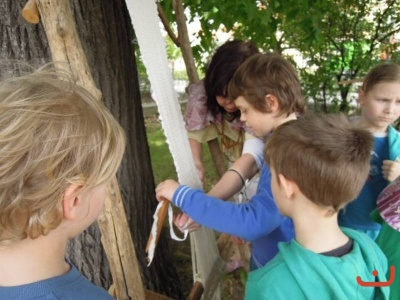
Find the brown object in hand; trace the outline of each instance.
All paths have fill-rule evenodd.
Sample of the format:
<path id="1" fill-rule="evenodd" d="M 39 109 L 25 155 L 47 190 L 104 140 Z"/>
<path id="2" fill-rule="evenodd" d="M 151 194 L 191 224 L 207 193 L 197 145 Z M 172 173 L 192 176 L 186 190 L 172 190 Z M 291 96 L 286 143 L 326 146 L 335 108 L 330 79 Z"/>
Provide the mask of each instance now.
<path id="1" fill-rule="evenodd" d="M 146 248 L 146 253 L 148 253 L 150 246 L 154 238 L 155 240 L 155 246 L 156 246 L 159 240 L 162 229 L 165 219 L 167 212 L 168 212 L 169 202 L 168 200 L 163 200 L 163 203 L 161 208 L 158 213 L 157 228 L 156 236 L 154 237 L 151 231 Z M 154 226 L 154 222 L 153 224 L 152 228 Z"/>

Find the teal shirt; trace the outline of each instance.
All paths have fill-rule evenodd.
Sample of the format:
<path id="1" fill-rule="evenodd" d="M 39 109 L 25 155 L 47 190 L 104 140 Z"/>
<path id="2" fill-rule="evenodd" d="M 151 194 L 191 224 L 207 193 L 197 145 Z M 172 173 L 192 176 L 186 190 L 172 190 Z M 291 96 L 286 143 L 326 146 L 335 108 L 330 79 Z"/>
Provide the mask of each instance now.
<path id="1" fill-rule="evenodd" d="M 361 287 L 356 280 L 358 275 L 365 281 L 376 281 L 371 271 L 378 270 L 377 279 L 381 282 L 386 281 L 387 261 L 384 255 L 377 245 L 366 235 L 351 229 L 343 228 L 343 232 L 354 241 L 352 252 L 340 257 L 334 257 L 321 255 L 306 249 L 294 240 L 287 243 L 279 243 L 279 254 L 263 268 L 250 272 L 246 288 L 246 299 L 251 300 L 271 299 L 275 300 L 284 299 L 308 300 L 333 299 L 389 299 L 389 288 Z"/>
<path id="2" fill-rule="evenodd" d="M 380 232 L 376 240 L 376 242 L 380 247 L 386 256 L 388 261 L 388 266 L 396 266 L 396 274 L 394 283 L 390 286 L 390 300 L 398 300 L 400 296 L 400 251 L 398 251 L 400 243 L 400 232 L 394 229 L 385 222 L 381 218 L 378 211 L 376 209 L 372 214 L 373 219 L 378 222 L 382 224 Z M 396 160 L 400 155 L 400 133 L 392 127 L 389 127 L 389 148 L 390 160 Z"/>
<path id="3" fill-rule="evenodd" d="M 394 283 L 390 287 L 390 300 L 398 300 L 400 297 L 400 253 L 399 249 L 400 241 L 400 232 L 394 229 L 383 220 L 380 215 L 377 209 L 372 213 L 372 217 L 378 222 L 382 224 L 381 230 L 376 240 L 376 242 L 380 247 L 386 256 L 388 260 L 388 266 L 395 266 L 395 278 Z M 390 276 L 389 272 L 388 270 L 387 277 Z"/>

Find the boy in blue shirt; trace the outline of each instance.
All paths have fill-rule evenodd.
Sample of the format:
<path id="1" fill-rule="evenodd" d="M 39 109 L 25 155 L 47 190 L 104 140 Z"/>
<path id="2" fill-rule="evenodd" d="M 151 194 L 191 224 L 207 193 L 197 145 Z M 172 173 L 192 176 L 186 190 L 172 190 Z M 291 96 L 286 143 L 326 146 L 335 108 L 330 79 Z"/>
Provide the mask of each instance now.
<path id="1" fill-rule="evenodd" d="M 205 194 L 203 191 L 180 185 L 176 181 L 168 180 L 159 184 L 156 189 L 156 196 L 158 200 L 167 199 L 179 207 L 195 221 L 200 224 L 221 232 L 230 234 L 252 242 L 252 254 L 250 268 L 255 269 L 261 267 L 276 255 L 278 242 L 291 240 L 294 236 L 293 222 L 288 218 L 281 215 L 274 201 L 270 186 L 270 171 L 268 165 L 264 163 L 261 169 L 260 181 L 256 194 L 249 202 L 238 204 L 221 200 Z M 295 120 L 298 114 L 302 114 L 306 108 L 296 70 L 290 63 L 278 54 L 270 53 L 253 55 L 244 62 L 235 73 L 228 86 L 228 93 L 241 113 L 241 119 L 256 136 L 264 139 L 280 125 L 291 120 Z M 243 177 L 237 170 L 232 169 L 231 171 Z"/>
<path id="2" fill-rule="evenodd" d="M 101 102 L 97 100 L 86 90 L 76 84 L 76 80 L 67 72 L 48 67 L 31 74 L 13 78 L 0 82 L 0 217 L 0 299 L 65 299 L 84 300 L 115 299 L 103 289 L 94 285 L 65 259 L 68 240 L 74 238 L 95 221 L 103 209 L 109 181 L 115 176 L 123 155 L 125 146 L 125 136 L 122 128 Z"/>
<path id="3" fill-rule="evenodd" d="M 352 126 L 343 115 L 305 116 L 295 122 L 286 123 L 277 129 L 269 140 L 266 147 L 266 160 L 270 166 L 272 175 L 272 190 L 278 207 L 282 214 L 292 218 L 295 226 L 296 238 L 290 242 L 280 243 L 278 255 L 263 268 L 250 272 L 246 288 L 246 299 L 309 299 L 388 299 L 389 287 L 362 286 L 366 283 L 386 283 L 387 261 L 382 251 L 366 234 L 350 229 L 340 228 L 337 219 L 338 211 L 358 195 L 368 175 L 369 170 L 370 154 L 373 148 L 373 138 L 369 131 Z"/>

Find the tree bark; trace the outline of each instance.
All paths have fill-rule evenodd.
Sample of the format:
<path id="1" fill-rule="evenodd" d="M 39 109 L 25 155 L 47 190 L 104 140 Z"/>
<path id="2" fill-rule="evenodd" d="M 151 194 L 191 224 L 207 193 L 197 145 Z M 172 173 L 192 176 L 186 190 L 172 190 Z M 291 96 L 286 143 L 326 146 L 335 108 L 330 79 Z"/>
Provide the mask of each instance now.
<path id="1" fill-rule="evenodd" d="M 186 18 L 184 13 L 184 9 L 182 0 L 173 0 L 173 5 L 176 16 L 176 20 L 178 29 L 178 35 L 179 47 L 181 48 L 182 54 L 185 64 L 190 83 L 195 83 L 199 81 L 199 78 L 195 64 L 193 56 L 193 52 L 190 44 L 186 22 Z"/>
<path id="2" fill-rule="evenodd" d="M 165 236 L 161 236 L 152 266 L 147 268 L 145 249 L 152 222 L 152 216 L 157 203 L 155 199 L 153 175 L 143 116 L 134 51 L 134 35 L 126 5 L 123 0 L 108 1 L 74 0 L 71 4 L 83 48 L 96 85 L 101 90 L 105 104 L 125 129 L 128 139 L 127 149 L 120 169 L 117 175 L 131 232 L 142 271 L 144 281 L 147 288 L 167 295 L 175 299 L 182 299 L 179 278 L 174 267 Z M 9 0 L 0 2 L 0 34 L 0 59 L 16 59 L 26 61 L 35 66 L 39 66 L 52 60 L 45 33 L 41 24 L 33 25 L 24 21 L 20 13 L 24 3 Z M 71 242 L 69 248 L 69 259 L 94 283 L 108 289 L 112 282 L 110 270 L 106 255 L 101 245 L 99 228 L 96 223 Z"/>

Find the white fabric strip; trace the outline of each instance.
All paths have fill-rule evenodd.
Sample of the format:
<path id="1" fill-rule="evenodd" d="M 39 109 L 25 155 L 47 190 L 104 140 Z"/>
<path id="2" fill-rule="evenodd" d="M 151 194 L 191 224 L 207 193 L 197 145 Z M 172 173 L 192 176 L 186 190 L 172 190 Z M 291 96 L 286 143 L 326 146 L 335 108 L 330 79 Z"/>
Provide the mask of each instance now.
<path id="1" fill-rule="evenodd" d="M 156 246 L 157 235 L 161 234 L 161 232 L 157 232 L 158 224 L 158 214 L 163 205 L 163 204 L 162 200 L 157 206 L 155 212 L 153 216 L 153 223 L 151 231 L 151 235 L 153 238 L 149 246 L 148 255 L 147 259 L 148 261 L 148 265 L 149 267 L 154 257 L 154 254 Z M 169 205 L 168 208 L 168 214 L 171 238 L 177 241 L 182 241 L 186 240 L 189 231 L 188 229 L 184 230 L 184 234 L 183 238 L 179 238 L 175 233 L 174 231 L 173 216 L 173 211 L 171 205 Z"/>
<path id="2" fill-rule="evenodd" d="M 186 240 L 187 236 L 188 236 L 189 230 L 187 229 L 184 230 L 184 234 L 183 238 L 179 238 L 175 233 L 174 231 L 173 216 L 173 211 L 171 205 L 168 208 L 169 224 L 170 228 L 170 232 L 171 238 L 177 241 L 182 241 Z"/>
<path id="3" fill-rule="evenodd" d="M 187 134 L 185 129 L 182 115 L 176 92 L 173 87 L 173 79 L 171 70 L 168 63 L 165 41 L 161 34 L 160 23 L 155 0 L 129 0 L 126 1 L 141 52 L 144 64 L 146 67 L 155 100 L 157 104 L 161 121 L 174 162 L 178 177 L 179 182 L 194 188 L 201 188 L 201 182 L 197 173 L 191 152 Z M 212 230 L 202 227 L 202 228 L 190 234 L 191 238 L 193 269 L 193 273 L 194 281 L 200 281 L 206 290 L 207 288 L 205 281 L 212 272 L 212 268 L 220 259 L 214 233 Z M 220 299 L 220 293 L 217 291 L 211 299 Z"/>

